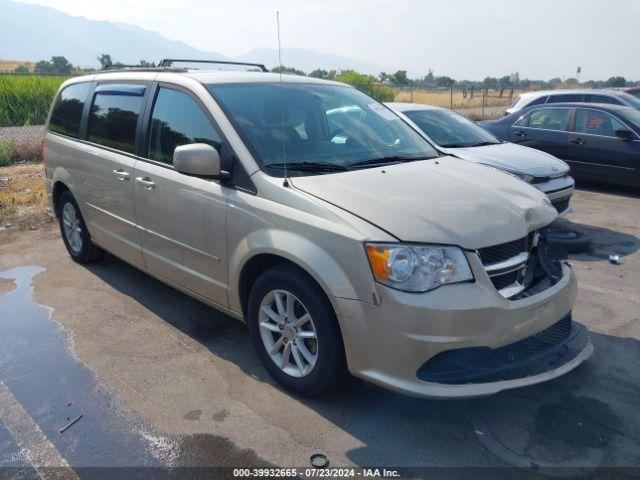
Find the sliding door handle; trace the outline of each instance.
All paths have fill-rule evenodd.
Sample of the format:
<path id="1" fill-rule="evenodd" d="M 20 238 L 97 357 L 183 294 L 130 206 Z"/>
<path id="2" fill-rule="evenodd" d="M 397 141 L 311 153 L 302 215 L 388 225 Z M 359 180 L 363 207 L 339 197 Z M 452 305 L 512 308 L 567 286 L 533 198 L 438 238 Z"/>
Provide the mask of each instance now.
<path id="1" fill-rule="evenodd" d="M 114 168 L 113 173 L 119 180 L 129 180 L 130 178 L 130 173 L 129 173 L 122 169 L 115 169 Z"/>
<path id="2" fill-rule="evenodd" d="M 148 177 L 136 177 L 136 182 L 142 185 L 144 189 L 151 190 L 155 188 L 155 183 Z"/>

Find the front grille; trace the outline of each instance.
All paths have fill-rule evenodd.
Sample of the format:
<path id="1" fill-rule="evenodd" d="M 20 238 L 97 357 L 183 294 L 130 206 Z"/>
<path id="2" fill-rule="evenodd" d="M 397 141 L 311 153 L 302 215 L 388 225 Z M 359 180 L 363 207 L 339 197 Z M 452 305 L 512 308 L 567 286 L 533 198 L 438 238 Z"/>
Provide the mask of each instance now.
<path id="1" fill-rule="evenodd" d="M 524 237 L 516 240 L 497 245 L 479 249 L 478 253 L 482 262 L 489 274 L 494 287 L 499 291 L 509 287 L 516 286 L 524 281 L 525 263 L 514 264 L 514 267 L 503 273 L 490 268 L 494 264 L 513 259 L 524 252 L 529 252 L 530 246 L 533 242 L 533 232 L 528 237 Z M 512 290 L 508 295 L 513 295 L 520 292 Z"/>
<path id="2" fill-rule="evenodd" d="M 493 246 L 477 249 L 481 260 L 484 266 L 491 264 L 507 260 L 523 252 L 527 252 L 527 237 L 525 237 L 520 239 L 505 243 Z"/>
<path id="3" fill-rule="evenodd" d="M 563 212 L 569 207 L 570 199 L 569 198 L 561 200 L 558 201 L 552 202 L 552 204 L 559 214 Z"/>
<path id="4" fill-rule="evenodd" d="M 562 173 L 558 173 L 554 175 L 542 176 L 534 177 L 532 181 L 530 182 L 533 184 L 543 184 L 555 179 L 562 178 L 564 179 L 565 177 L 569 176 L 569 172 L 564 172 Z"/>
<path id="5" fill-rule="evenodd" d="M 537 294 L 556 284 L 562 277 L 562 270 L 560 259 L 552 254 L 546 247 L 546 228 L 536 232 L 532 232 L 526 237 L 513 241 L 489 247 L 478 249 L 478 255 L 491 281 L 500 294 L 511 300 L 517 300 Z M 525 253 L 529 255 L 521 255 Z"/>
<path id="6" fill-rule="evenodd" d="M 503 364 L 510 364 L 524 360 L 546 351 L 550 348 L 561 343 L 567 338 L 570 333 L 572 324 L 571 316 L 567 315 L 558 322 L 543 330 L 531 336 L 512 344 L 501 347 L 493 351 L 496 359 Z"/>

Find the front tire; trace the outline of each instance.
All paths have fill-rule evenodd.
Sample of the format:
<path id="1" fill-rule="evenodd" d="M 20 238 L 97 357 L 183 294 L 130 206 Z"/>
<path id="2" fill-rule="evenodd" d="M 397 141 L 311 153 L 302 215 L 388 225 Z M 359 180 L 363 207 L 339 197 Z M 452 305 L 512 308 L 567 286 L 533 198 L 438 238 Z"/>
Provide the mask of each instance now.
<path id="1" fill-rule="evenodd" d="M 93 244 L 87 228 L 77 203 L 73 195 L 68 191 L 64 191 L 60 197 L 57 204 L 57 211 L 62 238 L 69 254 L 73 260 L 79 263 L 89 263 L 98 259 L 102 256 L 103 252 L 100 248 Z"/>
<path id="2" fill-rule="evenodd" d="M 326 394 L 337 388 L 348 375 L 342 338 L 335 313 L 328 299 L 318 284 L 303 271 L 292 265 L 279 265 L 263 273 L 255 282 L 249 294 L 247 318 L 252 340 L 262 363 L 273 378 L 285 388 L 298 394 L 309 396 Z"/>

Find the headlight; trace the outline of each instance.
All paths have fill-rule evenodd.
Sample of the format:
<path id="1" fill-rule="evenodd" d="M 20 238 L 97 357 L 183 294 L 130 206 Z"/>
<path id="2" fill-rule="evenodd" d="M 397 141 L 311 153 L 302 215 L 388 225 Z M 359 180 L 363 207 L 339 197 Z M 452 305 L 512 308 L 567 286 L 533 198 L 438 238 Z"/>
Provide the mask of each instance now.
<path id="1" fill-rule="evenodd" d="M 503 171 L 519 178 L 524 181 L 528 183 L 531 183 L 534 179 L 535 177 L 531 175 L 520 172 L 504 170 Z"/>
<path id="2" fill-rule="evenodd" d="M 409 292 L 425 292 L 434 289 L 442 285 L 474 280 L 467 260 L 462 250 L 457 247 L 393 244 L 367 243 L 366 248 L 368 257 L 376 281 L 396 289 Z"/>
<path id="3" fill-rule="evenodd" d="M 495 167 L 499 170 L 509 174 L 518 178 L 528 183 L 531 183 L 535 177 L 531 175 L 516 171 L 508 170 L 503 168 Z"/>
<path id="4" fill-rule="evenodd" d="M 530 183 L 536 178 L 532 175 L 517 171 L 512 170 L 505 168 L 489 164 L 483 164 L 485 165 L 498 170 L 516 177 L 528 183 Z"/>

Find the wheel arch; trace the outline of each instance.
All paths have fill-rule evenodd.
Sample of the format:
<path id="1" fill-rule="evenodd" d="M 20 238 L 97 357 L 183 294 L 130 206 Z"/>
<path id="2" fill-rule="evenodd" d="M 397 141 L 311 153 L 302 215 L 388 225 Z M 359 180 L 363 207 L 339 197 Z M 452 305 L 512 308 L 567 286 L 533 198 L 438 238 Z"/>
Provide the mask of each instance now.
<path id="1" fill-rule="evenodd" d="M 54 212 L 56 217 L 59 217 L 60 211 L 59 213 L 59 208 L 58 204 L 61 196 L 65 191 L 70 191 L 69 187 L 62 181 L 58 180 L 54 182 L 52 192 L 52 203 Z"/>
<path id="2" fill-rule="evenodd" d="M 251 287 L 261 273 L 279 264 L 290 264 L 296 267 L 309 276 L 320 287 L 327 297 L 335 312 L 339 317 L 339 311 L 334 296 L 357 299 L 358 295 L 355 288 L 338 262 L 319 246 L 308 239 L 288 231 L 269 232 L 261 231 L 255 233 L 240 243 L 229 259 L 229 301 L 231 309 L 240 312 L 246 317 L 246 306 Z"/>

